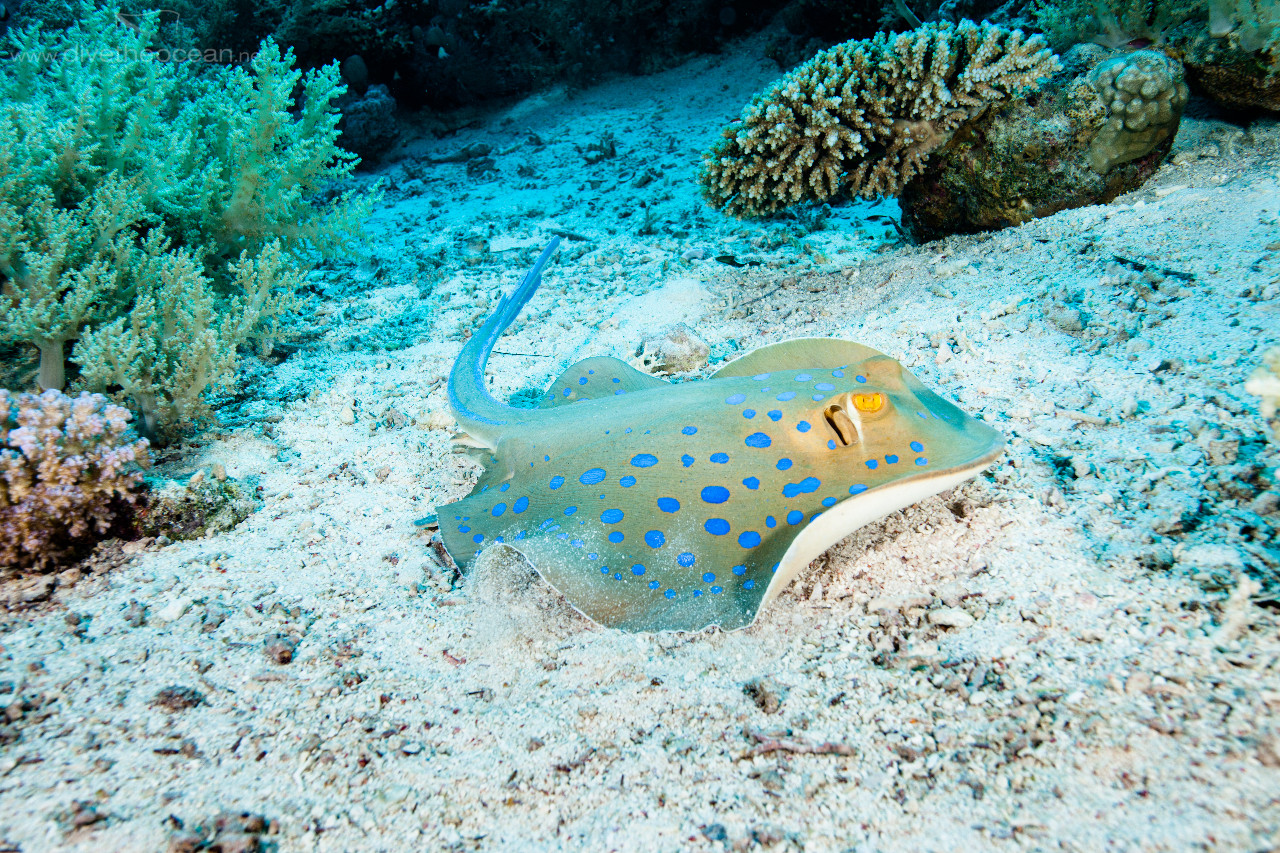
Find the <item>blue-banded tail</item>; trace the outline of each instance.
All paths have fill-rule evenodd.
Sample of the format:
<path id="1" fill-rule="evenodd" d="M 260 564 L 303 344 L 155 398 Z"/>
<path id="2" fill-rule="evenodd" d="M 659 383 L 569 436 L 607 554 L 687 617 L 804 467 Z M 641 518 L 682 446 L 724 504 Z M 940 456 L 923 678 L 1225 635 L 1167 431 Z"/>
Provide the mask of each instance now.
<path id="1" fill-rule="evenodd" d="M 464 346 L 453 366 L 448 383 L 449 400 L 455 417 L 463 430 L 482 443 L 492 446 L 500 427 L 509 422 L 515 412 L 528 413 L 514 408 L 498 400 L 487 392 L 484 381 L 484 373 L 488 358 L 501 334 L 512 323 L 540 285 L 541 273 L 561 241 L 556 237 L 549 243 L 516 289 L 499 301 L 493 313 Z"/>

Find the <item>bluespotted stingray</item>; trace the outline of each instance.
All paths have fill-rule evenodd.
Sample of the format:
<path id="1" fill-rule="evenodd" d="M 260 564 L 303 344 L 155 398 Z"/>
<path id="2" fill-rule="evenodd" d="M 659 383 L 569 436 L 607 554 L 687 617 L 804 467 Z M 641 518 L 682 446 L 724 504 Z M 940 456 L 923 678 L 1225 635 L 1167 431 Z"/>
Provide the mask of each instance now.
<path id="1" fill-rule="evenodd" d="M 600 625 L 632 631 L 694 631 L 714 625 L 729 630 L 746 626 L 812 559 L 862 525 L 968 480 L 1002 453 L 1003 436 L 932 392 L 890 356 L 860 344 L 832 339 L 797 339 L 764 347 L 728 363 L 706 380 L 672 384 L 610 357 L 591 357 L 570 366 L 532 409 L 510 407 L 487 393 L 483 372 L 496 341 L 535 292 L 558 239 L 547 246 L 530 272 L 464 347 L 449 375 L 450 404 L 484 470 L 471 494 L 438 510 L 445 548 L 465 570 L 487 546 L 500 542 L 519 551 L 573 607 Z"/>

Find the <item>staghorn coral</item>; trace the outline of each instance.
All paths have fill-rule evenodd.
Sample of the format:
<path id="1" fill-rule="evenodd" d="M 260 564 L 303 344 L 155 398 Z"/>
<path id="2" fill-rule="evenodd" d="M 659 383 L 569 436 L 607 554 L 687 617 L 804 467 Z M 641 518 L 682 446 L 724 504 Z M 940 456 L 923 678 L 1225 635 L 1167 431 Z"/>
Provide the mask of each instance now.
<path id="1" fill-rule="evenodd" d="M 1264 352 L 1261 363 L 1253 372 L 1245 384 L 1245 391 L 1260 398 L 1259 405 L 1260 414 L 1269 424 L 1272 430 L 1272 439 L 1280 445 L 1280 347 L 1272 347 Z"/>
<path id="2" fill-rule="evenodd" d="M 97 535 L 104 534 L 136 499 L 134 491 L 140 481 L 139 468 L 148 465 L 147 441 L 130 439 L 128 427 L 129 413 L 122 407 L 110 404 L 102 395 L 83 393 L 76 399 L 51 389 L 38 396 L 0 390 L 0 568 L 46 570 L 71 557 Z"/>
<path id="3" fill-rule="evenodd" d="M 378 196 L 348 192 L 325 204 L 318 200 L 334 180 L 349 174 L 356 159 L 336 146 L 339 116 L 333 105 L 343 90 L 334 66 L 303 74 L 292 67 L 292 56 L 267 41 L 244 68 L 199 67 L 185 54 L 158 49 L 159 15 L 151 14 L 123 23 L 117 7 L 83 4 L 79 22 L 61 33 L 32 28 L 10 33 L 10 51 L 0 65 L 0 345 L 29 345 L 39 354 L 38 383 L 43 389 L 65 387 L 67 358 L 81 367 L 79 385 L 130 402 L 142 416 L 140 427 L 154 437 L 171 438 L 206 411 L 203 394 L 231 380 L 238 346 L 251 340 L 267 351 L 293 309 L 305 266 L 316 256 L 346 251 Z"/>
<path id="4" fill-rule="evenodd" d="M 1025 38 L 1020 31 L 966 21 L 959 24 L 927 25 L 900 35 L 879 34 L 873 39 L 843 43 L 821 52 L 756 97 L 705 156 L 699 180 L 709 204 L 736 217 L 769 214 L 804 200 L 826 200 L 845 188 L 866 197 L 897 194 L 905 183 L 921 171 L 930 154 L 950 139 L 956 130 L 991 107 L 1036 86 L 1059 66 L 1039 37 Z"/>

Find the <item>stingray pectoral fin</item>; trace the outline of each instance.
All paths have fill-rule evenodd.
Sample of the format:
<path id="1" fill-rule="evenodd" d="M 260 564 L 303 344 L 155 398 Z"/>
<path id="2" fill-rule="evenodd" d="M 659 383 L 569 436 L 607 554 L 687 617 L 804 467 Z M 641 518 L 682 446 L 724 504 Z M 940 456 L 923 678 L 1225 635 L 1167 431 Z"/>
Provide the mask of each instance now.
<path id="1" fill-rule="evenodd" d="M 664 380 L 639 371 L 617 358 L 601 356 L 582 360 L 570 366 L 555 381 L 539 402 L 538 408 L 546 409 L 576 402 L 585 399 L 607 398 L 631 392 L 666 386 L 671 384 Z"/>
<path id="2" fill-rule="evenodd" d="M 753 376 L 765 373 L 814 368 L 836 368 L 857 363 L 884 354 L 870 347 L 853 342 L 823 338 L 802 338 L 789 340 L 759 348 L 727 364 L 710 378 L 728 378 Z"/>
<path id="3" fill-rule="evenodd" d="M 715 594 L 704 592 L 695 596 L 690 591 L 688 577 L 654 568 L 641 567 L 623 555 L 596 554 L 597 559 L 590 559 L 586 548 L 552 536 L 540 535 L 508 543 L 527 558 L 541 577 L 575 609 L 592 621 L 605 627 L 635 632 L 696 631 L 715 625 L 729 631 L 750 624 L 758 611 L 764 585 L 760 584 L 753 592 L 726 589 Z"/>

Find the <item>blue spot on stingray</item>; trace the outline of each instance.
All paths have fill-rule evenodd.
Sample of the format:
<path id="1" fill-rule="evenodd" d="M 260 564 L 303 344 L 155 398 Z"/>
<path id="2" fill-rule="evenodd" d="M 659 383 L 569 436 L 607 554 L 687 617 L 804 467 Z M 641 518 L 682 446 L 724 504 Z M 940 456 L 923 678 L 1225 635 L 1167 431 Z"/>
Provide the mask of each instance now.
<path id="1" fill-rule="evenodd" d="M 579 539 L 570 540 L 570 544 L 574 546 L 579 548 L 584 546 L 584 541 Z"/>
<path id="2" fill-rule="evenodd" d="M 745 401 L 746 398 L 744 394 L 738 393 L 729 396 L 725 400 L 725 404 L 734 405 L 740 404 Z"/>
<path id="3" fill-rule="evenodd" d="M 614 575 L 614 579 L 617 580 L 621 580 L 622 578 L 621 574 L 619 573 L 615 573 Z"/>
<path id="4" fill-rule="evenodd" d="M 513 513 L 518 514 L 524 512 L 527 508 L 529 504 L 529 498 L 522 496 L 516 499 L 512 506 Z"/>
<path id="5" fill-rule="evenodd" d="M 703 582 L 708 583 L 714 582 L 715 578 L 714 573 L 707 572 L 702 575 Z"/>
<path id="6" fill-rule="evenodd" d="M 614 524 L 619 522 L 624 519 L 624 514 L 622 510 L 615 508 L 611 508 L 602 512 L 599 519 L 606 524 Z"/>
<path id="7" fill-rule="evenodd" d="M 767 412 L 768 417 L 775 422 L 780 420 L 782 416 L 781 410 L 771 410 Z"/>
<path id="8" fill-rule="evenodd" d="M 807 421 L 803 421 L 798 422 L 796 429 L 802 433 L 806 433 L 812 429 L 811 425 Z"/>
<path id="9" fill-rule="evenodd" d="M 664 597 L 668 599 L 673 599 L 676 597 L 676 593 L 674 589 L 667 589 L 664 593 Z"/>
<path id="10" fill-rule="evenodd" d="M 754 580 L 748 580 L 743 583 L 743 588 L 749 590 L 754 588 L 755 584 Z"/>
<path id="11" fill-rule="evenodd" d="M 579 477 L 580 482 L 585 485 L 594 485 L 604 480 L 606 476 L 606 471 L 601 468 L 594 468 L 586 471 Z"/>
<path id="12" fill-rule="evenodd" d="M 887 463 L 892 464 L 899 462 L 899 456 L 892 454 L 888 454 L 890 455 L 886 455 L 885 460 Z"/>
<path id="13" fill-rule="evenodd" d="M 633 575 L 637 576 L 641 576 L 645 574 L 646 568 L 643 564 L 636 564 L 631 567 L 631 571 Z"/>
<path id="14" fill-rule="evenodd" d="M 645 534 L 644 539 L 646 543 L 653 548 L 657 548 L 662 547 L 665 543 L 665 536 L 661 531 L 655 530 L 650 530 Z"/>
<path id="15" fill-rule="evenodd" d="M 550 456 L 548 455 L 544 455 L 544 461 L 550 461 Z"/>
<path id="16" fill-rule="evenodd" d="M 589 368 L 588 374 L 590 375 L 594 375 L 594 370 L 590 369 Z"/>
<path id="17" fill-rule="evenodd" d="M 460 525 L 458 529 L 460 531 L 458 532 L 467 533 L 471 531 L 470 526 Z"/>
<path id="18" fill-rule="evenodd" d="M 686 468 L 691 467 L 695 460 L 692 456 L 686 454 L 681 457 L 682 466 Z"/>
<path id="19" fill-rule="evenodd" d="M 748 446 L 756 448 L 768 448 L 771 444 L 771 439 L 766 433 L 758 432 L 747 436 L 744 442 Z"/>
<path id="20" fill-rule="evenodd" d="M 522 530 L 518 532 L 514 538 L 516 540 L 521 540 L 525 538 L 526 534 L 526 530 Z"/>
<path id="21" fill-rule="evenodd" d="M 783 493 L 785 497 L 791 498 L 803 493 L 811 493 L 815 491 L 820 487 L 821 483 L 818 478 L 810 476 L 806 478 L 798 483 L 789 483 L 784 485 L 783 489 Z"/>
<path id="22" fill-rule="evenodd" d="M 599 557 L 598 553 L 592 552 L 587 554 L 588 559 L 593 560 L 597 560 Z"/>
<path id="23" fill-rule="evenodd" d="M 918 417 L 922 418 L 923 419 L 927 419 L 927 417 L 926 413 L 922 412 L 917 412 Z"/>
<path id="24" fill-rule="evenodd" d="M 753 376 L 752 378 L 757 381 L 763 381 L 769 379 L 771 375 L 770 373 L 763 373 Z"/>
<path id="25" fill-rule="evenodd" d="M 562 486 L 564 482 L 564 476 L 556 475 L 549 481 L 549 488 L 552 490 L 556 490 Z"/>
<path id="26" fill-rule="evenodd" d="M 832 376 L 838 378 L 843 378 L 844 374 L 843 370 L 837 369 L 832 371 Z"/>
<path id="27" fill-rule="evenodd" d="M 920 457 L 915 460 L 915 464 L 919 466 L 923 466 L 928 464 L 926 458 Z"/>
<path id="28" fill-rule="evenodd" d="M 821 501 L 822 505 L 829 508 L 835 505 L 838 500 L 834 497 L 829 496 L 825 498 Z"/>
<path id="29" fill-rule="evenodd" d="M 835 449 L 836 446 L 834 440 L 829 439 L 827 443 L 828 448 L 831 449 Z"/>
<path id="30" fill-rule="evenodd" d="M 564 510 L 564 515 L 568 516 L 572 515 L 577 512 L 578 507 L 574 506 L 567 506 Z"/>
<path id="31" fill-rule="evenodd" d="M 802 374 L 795 375 L 794 380 L 801 382 L 806 382 L 810 381 L 812 377 L 808 374 Z"/>
<path id="32" fill-rule="evenodd" d="M 570 388 L 566 388 L 563 392 L 563 397 L 568 397 L 572 394 L 572 390 Z"/>
<path id="33" fill-rule="evenodd" d="M 755 417 L 756 413 L 755 409 L 745 409 L 742 414 L 747 419 L 751 419 Z"/>
<path id="34" fill-rule="evenodd" d="M 710 461 L 719 464 L 723 464 L 728 462 L 728 454 L 721 452 L 711 454 Z"/>
<path id="35" fill-rule="evenodd" d="M 560 530 L 560 525 L 552 525 L 546 529 L 546 532 L 554 532 Z"/>
<path id="36" fill-rule="evenodd" d="M 776 527 L 777 523 L 776 519 L 771 515 L 767 515 L 765 521 L 766 527 L 771 528 Z"/>
<path id="37" fill-rule="evenodd" d="M 712 504 L 721 504 L 727 501 L 730 497 L 730 493 L 728 489 L 722 486 L 707 486 L 702 489 L 701 493 L 701 497 L 704 502 Z"/>
<path id="38" fill-rule="evenodd" d="M 721 586 L 715 585 L 710 588 L 709 592 L 712 594 L 720 594 L 723 590 Z"/>
<path id="39" fill-rule="evenodd" d="M 793 463 L 791 459 L 787 458 L 780 458 L 776 464 L 776 468 L 781 471 L 789 469 Z"/>
<path id="40" fill-rule="evenodd" d="M 625 389 L 616 389 L 614 392 L 615 396 L 617 395 L 621 395 L 625 393 Z M 617 382 L 616 378 L 614 381 Z"/>
<path id="41" fill-rule="evenodd" d="M 649 582 L 648 587 L 649 589 L 654 590 L 658 589 L 660 585 L 659 581 L 654 580 Z"/>
<path id="42" fill-rule="evenodd" d="M 912 441 L 909 446 L 912 451 L 919 452 L 923 450 L 923 446 L 920 442 L 916 441 Z"/>
<path id="43" fill-rule="evenodd" d="M 733 574 L 737 576 L 741 576 L 745 574 L 746 570 L 746 565 L 737 565 L 733 566 L 731 570 Z"/>
<path id="44" fill-rule="evenodd" d="M 645 468 L 654 466 L 658 463 L 658 459 L 654 455 L 642 453 L 633 457 L 631 464 L 635 467 Z"/>
<path id="45" fill-rule="evenodd" d="M 615 544 L 624 541 L 624 535 L 619 531 L 611 531 L 607 537 L 610 542 Z"/>
<path id="46" fill-rule="evenodd" d="M 786 391 L 777 395 L 776 399 L 783 402 L 788 401 L 793 399 L 797 396 L 795 392 L 791 391 Z"/>
<path id="47" fill-rule="evenodd" d="M 578 380 L 578 384 L 583 385 L 587 384 L 587 380 L 588 381 L 586 377 L 580 377 Z"/>
<path id="48" fill-rule="evenodd" d="M 677 556 L 676 560 L 679 565 L 683 567 L 688 567 L 693 566 L 696 560 L 695 555 L 689 552 L 683 552 Z"/>
<path id="49" fill-rule="evenodd" d="M 504 537 L 500 535 L 495 537 L 494 541 L 498 543 L 503 543 L 504 541 Z"/>
<path id="50" fill-rule="evenodd" d="M 856 375 L 855 380 L 860 383 L 866 383 L 867 381 L 866 377 L 862 375 Z"/>
<path id="51" fill-rule="evenodd" d="M 657 499 L 657 505 L 660 510 L 667 513 L 674 513 L 680 510 L 680 504 L 678 500 L 672 497 L 661 497 Z"/>
<path id="52" fill-rule="evenodd" d="M 728 521 L 720 518 L 713 518 L 706 521 L 704 527 L 708 533 L 718 536 L 724 535 L 728 533 L 730 529 L 730 525 Z"/>
<path id="53" fill-rule="evenodd" d="M 634 476 L 627 475 L 620 479 L 620 485 L 625 488 L 629 488 L 637 482 Z"/>
<path id="54" fill-rule="evenodd" d="M 852 495 L 856 495 L 861 493 L 867 490 L 867 486 L 863 484 L 855 484 L 850 486 L 848 491 Z"/>
<path id="55" fill-rule="evenodd" d="M 491 511 L 494 517 L 500 517 L 505 513 L 507 506 L 504 502 L 500 502 L 493 507 Z"/>
<path id="56" fill-rule="evenodd" d="M 832 383 L 819 383 L 814 386 L 815 390 L 823 392 L 829 392 L 835 390 L 835 387 Z"/>
<path id="57" fill-rule="evenodd" d="M 630 434 L 633 430 L 630 426 L 624 429 L 624 434 Z"/>
<path id="58" fill-rule="evenodd" d="M 865 464 L 868 468 L 873 470 L 878 467 L 878 461 L 873 459 L 871 460 L 867 460 Z"/>
<path id="59" fill-rule="evenodd" d="M 748 489 L 755 490 L 759 488 L 760 482 L 757 477 L 749 477 L 742 480 L 743 483 Z"/>
<path id="60" fill-rule="evenodd" d="M 612 378 L 612 383 L 616 383 L 614 384 L 620 383 L 620 378 Z"/>
<path id="61" fill-rule="evenodd" d="M 738 536 L 738 545 L 744 548 L 753 548 L 758 546 L 761 541 L 761 535 L 754 531 L 745 531 Z"/>
<path id="62" fill-rule="evenodd" d="M 826 398 L 820 394 L 814 394 L 811 399 L 816 402 L 821 401 Z"/>
<path id="63" fill-rule="evenodd" d="M 686 426 L 681 429 L 681 433 L 685 435 L 693 435 L 697 433 L 697 427 L 690 425 L 691 426 Z"/>
<path id="64" fill-rule="evenodd" d="M 473 536 L 473 542 L 478 543 L 483 542 L 484 538 L 483 534 L 478 533 Z"/>
<path id="65" fill-rule="evenodd" d="M 504 492 L 508 491 L 510 487 L 510 483 L 504 483 L 500 486 L 499 491 Z"/>

